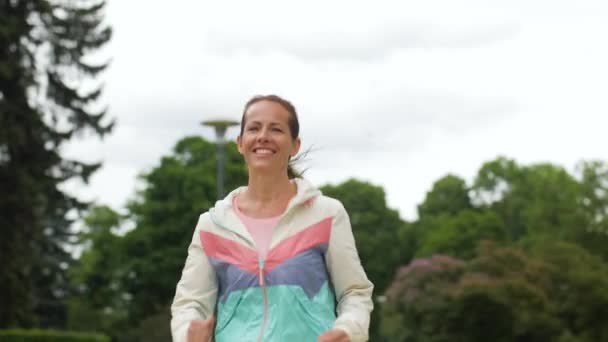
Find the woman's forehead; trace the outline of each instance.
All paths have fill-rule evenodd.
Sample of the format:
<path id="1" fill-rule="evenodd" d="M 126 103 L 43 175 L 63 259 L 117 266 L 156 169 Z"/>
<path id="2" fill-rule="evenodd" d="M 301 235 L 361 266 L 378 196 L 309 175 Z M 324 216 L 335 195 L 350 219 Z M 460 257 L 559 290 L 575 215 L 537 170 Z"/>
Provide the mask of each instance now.
<path id="1" fill-rule="evenodd" d="M 268 122 L 280 124 L 286 123 L 289 119 L 289 114 L 280 104 L 268 101 L 261 101 L 250 106 L 246 113 L 245 118 L 248 124 L 250 122 L 268 123 Z"/>

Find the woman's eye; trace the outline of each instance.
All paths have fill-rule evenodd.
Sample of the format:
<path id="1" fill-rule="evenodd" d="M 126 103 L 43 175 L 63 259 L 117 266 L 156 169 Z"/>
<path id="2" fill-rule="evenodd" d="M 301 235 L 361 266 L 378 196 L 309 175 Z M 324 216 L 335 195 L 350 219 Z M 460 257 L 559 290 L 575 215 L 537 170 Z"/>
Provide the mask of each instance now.
<path id="1" fill-rule="evenodd" d="M 257 131 L 258 129 L 258 127 L 250 127 L 246 130 L 251 131 Z"/>

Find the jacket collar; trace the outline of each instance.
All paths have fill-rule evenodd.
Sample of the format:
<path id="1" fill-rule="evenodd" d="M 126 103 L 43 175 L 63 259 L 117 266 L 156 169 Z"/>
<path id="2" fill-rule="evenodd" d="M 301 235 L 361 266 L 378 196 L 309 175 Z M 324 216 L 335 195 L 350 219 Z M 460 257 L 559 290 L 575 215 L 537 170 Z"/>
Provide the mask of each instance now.
<path id="1" fill-rule="evenodd" d="M 221 227 L 233 230 L 229 228 L 231 227 L 241 226 L 233 221 L 238 219 L 233 210 L 233 201 L 235 196 L 247 189 L 247 186 L 242 186 L 232 191 L 223 199 L 217 201 L 213 208 L 209 210 L 212 221 Z M 290 200 L 286 209 L 282 216 L 283 216 L 295 207 L 308 203 L 316 197 L 321 195 L 321 191 L 315 187 L 307 180 L 300 178 L 296 178 L 292 180 L 296 183 L 297 190 L 296 195 Z"/>

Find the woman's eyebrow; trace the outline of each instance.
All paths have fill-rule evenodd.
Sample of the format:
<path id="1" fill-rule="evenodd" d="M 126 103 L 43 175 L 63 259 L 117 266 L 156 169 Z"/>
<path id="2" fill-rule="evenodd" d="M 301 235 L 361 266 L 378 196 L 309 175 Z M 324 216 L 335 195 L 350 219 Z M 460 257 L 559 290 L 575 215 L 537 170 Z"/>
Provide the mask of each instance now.
<path id="1" fill-rule="evenodd" d="M 263 123 L 259 121 L 251 120 L 253 121 L 247 122 L 251 125 L 262 125 Z M 269 125 L 274 126 L 281 126 L 282 124 L 281 122 L 275 121 L 274 122 L 270 122 Z"/>

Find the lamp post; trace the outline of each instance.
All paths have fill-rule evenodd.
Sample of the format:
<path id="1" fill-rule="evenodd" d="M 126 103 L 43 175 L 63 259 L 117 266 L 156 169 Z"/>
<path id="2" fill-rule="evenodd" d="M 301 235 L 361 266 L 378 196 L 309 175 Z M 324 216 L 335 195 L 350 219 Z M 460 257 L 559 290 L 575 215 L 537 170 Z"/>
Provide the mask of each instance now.
<path id="1" fill-rule="evenodd" d="M 222 199 L 224 195 L 224 180 L 223 182 L 224 174 L 224 139 L 227 128 L 240 124 L 238 123 L 240 122 L 229 119 L 225 119 L 220 119 L 205 120 L 202 123 L 203 126 L 209 126 L 214 128 L 216 136 L 217 158 L 217 189 L 218 199 Z"/>

